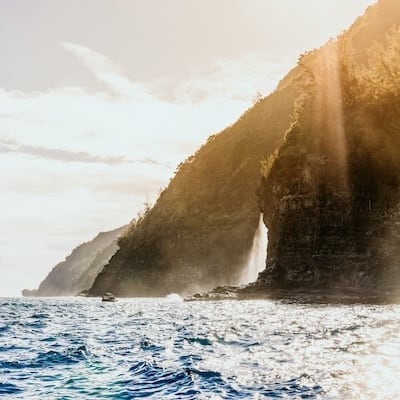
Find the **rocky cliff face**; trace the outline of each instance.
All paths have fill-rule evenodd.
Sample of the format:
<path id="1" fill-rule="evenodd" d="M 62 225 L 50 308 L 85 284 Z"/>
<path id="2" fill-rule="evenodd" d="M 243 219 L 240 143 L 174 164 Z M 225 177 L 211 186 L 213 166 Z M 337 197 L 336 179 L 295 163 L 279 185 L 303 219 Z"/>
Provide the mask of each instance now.
<path id="1" fill-rule="evenodd" d="M 98 274 L 118 249 L 117 240 L 126 227 L 122 227 L 112 231 L 101 233 L 95 237 L 92 241 L 82 244 L 72 251 L 72 253 L 62 262 L 55 266 L 45 279 L 42 282 L 37 290 L 28 290 L 26 289 L 22 292 L 23 296 L 65 296 L 74 295 L 81 291 L 89 289 Z"/>
<path id="2" fill-rule="evenodd" d="M 331 198 L 323 201 L 314 192 L 301 195 L 284 197 L 278 201 L 274 209 L 268 201 L 264 204 L 266 223 L 270 228 L 267 268 L 259 277 L 257 284 L 267 290 L 274 289 L 299 289 L 306 292 L 310 290 L 337 292 L 353 291 L 362 294 L 378 294 L 388 290 L 399 290 L 400 276 L 398 267 L 400 260 L 400 229 L 398 221 L 399 212 L 374 204 L 371 210 L 367 202 L 350 201 L 346 198 Z"/>
<path id="3" fill-rule="evenodd" d="M 363 296 L 397 296 L 400 291 L 400 179 L 399 175 L 400 157 L 400 54 L 397 50 L 400 36 L 400 6 L 395 2 L 386 0 L 378 3 L 356 25 L 355 35 L 351 30 L 304 61 L 304 81 L 308 80 L 292 126 L 283 144 L 263 179 L 259 194 L 260 204 L 269 233 L 268 254 L 266 268 L 252 287 L 265 292 L 287 291 L 309 293 L 314 292 L 335 294 L 352 293 Z M 368 52 L 368 48 L 360 48 L 357 59 L 353 57 L 356 40 L 360 38 L 360 26 L 376 25 L 376 15 L 386 15 L 390 9 L 390 25 L 380 24 L 380 29 L 386 31 L 380 43 L 373 45 L 374 51 Z"/>

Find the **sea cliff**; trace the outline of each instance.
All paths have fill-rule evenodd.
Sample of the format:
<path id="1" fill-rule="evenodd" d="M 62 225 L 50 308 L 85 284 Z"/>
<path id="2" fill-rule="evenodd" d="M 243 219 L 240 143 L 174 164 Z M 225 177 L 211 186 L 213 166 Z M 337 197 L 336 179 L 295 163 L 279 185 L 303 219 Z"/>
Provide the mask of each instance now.
<path id="1" fill-rule="evenodd" d="M 283 143 L 285 131 L 289 128 L 295 100 L 298 95 L 296 87 L 287 83 L 266 98 L 259 101 L 234 124 L 218 134 L 211 137 L 197 152 L 178 167 L 176 174 L 155 204 L 144 216 L 120 241 L 120 249 L 96 279 L 90 291 L 90 295 L 100 295 L 108 289 L 119 296 L 163 296 L 170 293 L 188 294 L 226 284 L 235 285 L 240 283 L 243 269 L 247 261 L 259 222 L 260 213 L 256 192 L 260 182 L 260 161 L 265 155 L 273 152 Z"/>
<path id="2" fill-rule="evenodd" d="M 98 274 L 118 248 L 117 240 L 126 228 L 125 226 L 112 231 L 99 233 L 93 240 L 80 245 L 71 252 L 64 261 L 56 265 L 39 285 L 38 289 L 32 290 L 24 289 L 22 295 L 29 297 L 36 296 L 40 297 L 53 296 L 66 296 L 75 295 L 82 291 L 89 289 Z"/>

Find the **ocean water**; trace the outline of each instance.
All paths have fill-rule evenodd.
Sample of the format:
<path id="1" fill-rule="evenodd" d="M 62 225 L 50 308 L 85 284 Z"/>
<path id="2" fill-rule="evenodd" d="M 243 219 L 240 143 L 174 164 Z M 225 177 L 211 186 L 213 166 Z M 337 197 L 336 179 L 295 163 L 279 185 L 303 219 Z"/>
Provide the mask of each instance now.
<path id="1" fill-rule="evenodd" d="M 98 299 L 74 298 L 44 299 L 0 299 L 0 398 L 11 399 L 284 399 L 397 399 L 400 392 L 400 306 L 346 305 L 310 305 L 276 301 L 264 301 L 182 302 L 177 295 L 164 299 L 137 299 L 121 300 L 116 303 L 103 303 Z"/>

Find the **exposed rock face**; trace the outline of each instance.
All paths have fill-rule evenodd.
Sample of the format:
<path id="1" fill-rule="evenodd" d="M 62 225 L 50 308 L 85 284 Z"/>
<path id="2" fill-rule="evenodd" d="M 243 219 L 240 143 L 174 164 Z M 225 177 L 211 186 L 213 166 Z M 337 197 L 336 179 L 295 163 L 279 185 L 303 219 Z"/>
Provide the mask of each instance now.
<path id="1" fill-rule="evenodd" d="M 42 282 L 37 290 L 23 290 L 22 296 L 65 296 L 74 295 L 90 287 L 95 278 L 112 256 L 118 250 L 117 240 L 126 227 L 122 227 L 112 231 L 101 233 L 95 237 L 92 241 L 82 244 L 72 251 L 72 253 L 62 262 L 53 268 L 46 278 Z"/>
<path id="2" fill-rule="evenodd" d="M 260 159 L 282 145 L 285 132 L 289 126 L 295 98 L 298 94 L 295 87 L 283 82 L 280 89 L 257 103 L 232 126 L 214 136 L 193 156 L 180 165 L 175 177 L 161 195 L 152 210 L 147 213 L 141 222 L 123 238 L 120 249 L 98 277 L 90 291 L 91 295 L 100 295 L 108 289 L 118 296 L 163 296 L 172 292 L 182 294 L 193 293 L 220 285 L 232 285 L 240 283 L 241 273 L 248 256 L 259 221 L 259 210 L 256 192 L 259 182 Z"/>
<path id="3" fill-rule="evenodd" d="M 395 299 L 400 292 L 400 182 L 398 171 L 400 166 L 400 85 L 400 76 L 390 71 L 400 71 L 400 54 L 394 55 L 391 47 L 399 42 L 400 31 L 386 26 L 388 35 L 366 63 L 356 62 L 345 52 L 350 46 L 354 47 L 352 31 L 347 32 L 336 42 L 326 46 L 307 64 L 313 76 L 306 90 L 295 120 L 270 170 L 263 179 L 260 194 L 260 204 L 269 234 L 267 266 L 251 289 L 267 293 L 310 293 L 337 294 L 352 293 L 357 296 Z M 393 1 L 385 0 L 370 10 L 363 22 L 367 27 L 373 15 L 387 15 L 381 8 L 391 6 L 390 10 L 397 10 L 396 21 L 400 26 L 400 8 Z M 380 78 L 378 85 L 372 76 Z M 360 38 L 357 29 L 355 37 Z M 369 52 L 362 48 L 364 55 Z"/>
<path id="4" fill-rule="evenodd" d="M 238 293 L 244 298 L 253 296 L 260 297 L 285 297 L 293 295 L 304 299 L 308 295 L 315 295 L 311 300 L 324 297 L 330 301 L 345 301 L 350 298 L 366 301 L 399 300 L 400 276 L 400 211 L 377 203 L 370 210 L 368 201 L 351 201 L 347 198 L 330 200 L 322 202 L 316 198 L 312 202 L 309 195 L 282 200 L 276 208 L 271 208 L 269 202 L 263 203 L 266 211 L 265 222 L 270 227 L 269 234 L 268 259 L 266 268 L 259 276 L 258 281 Z"/>
<path id="5" fill-rule="evenodd" d="M 350 290 L 372 293 L 382 291 L 385 282 L 387 289 L 398 288 L 400 275 L 397 267 L 400 261 L 400 229 L 393 221 L 394 215 L 388 214 L 388 209 L 378 207 L 370 210 L 365 202 L 350 202 L 347 198 L 324 201 L 316 198 L 312 199 L 312 194 L 281 199 L 275 208 L 270 208 L 266 202 L 266 222 L 270 229 L 267 268 L 258 279 L 258 283 L 268 288 L 315 290 L 341 291 Z M 388 238 L 389 231 L 392 238 Z"/>

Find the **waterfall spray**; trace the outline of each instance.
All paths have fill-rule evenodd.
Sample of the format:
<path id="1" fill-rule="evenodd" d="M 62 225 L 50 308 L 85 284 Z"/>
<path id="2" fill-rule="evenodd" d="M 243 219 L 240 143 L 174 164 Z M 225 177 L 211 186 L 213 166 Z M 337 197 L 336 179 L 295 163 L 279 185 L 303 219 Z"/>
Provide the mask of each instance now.
<path id="1" fill-rule="evenodd" d="M 267 253 L 268 236 L 267 235 L 268 232 L 266 226 L 264 225 L 263 218 L 262 214 L 260 214 L 259 224 L 255 233 L 251 250 L 248 256 L 248 259 L 243 271 L 241 282 L 243 284 L 247 284 L 253 282 L 257 279 L 259 273 L 265 269 Z"/>

